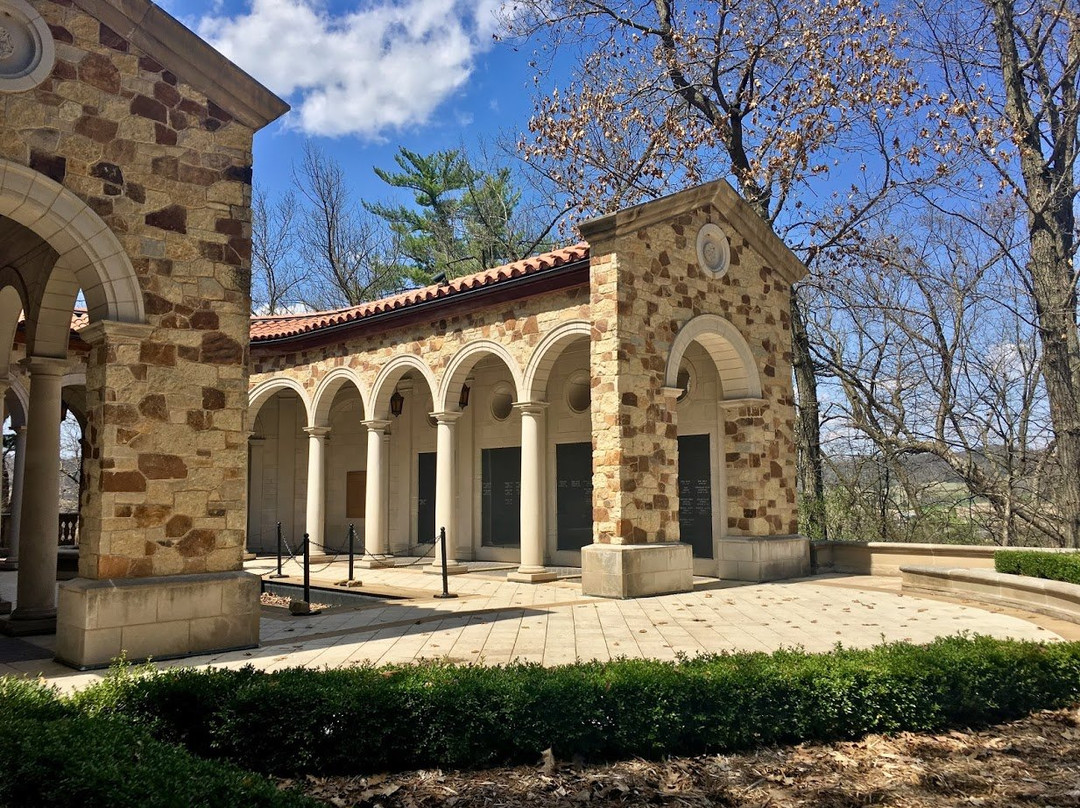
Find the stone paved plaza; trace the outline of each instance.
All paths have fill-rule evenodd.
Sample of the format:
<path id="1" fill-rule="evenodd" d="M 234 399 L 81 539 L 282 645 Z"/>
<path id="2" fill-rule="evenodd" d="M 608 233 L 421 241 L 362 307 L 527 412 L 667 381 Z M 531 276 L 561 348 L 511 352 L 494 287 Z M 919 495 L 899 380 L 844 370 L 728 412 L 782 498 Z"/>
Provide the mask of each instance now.
<path id="1" fill-rule="evenodd" d="M 643 657 L 667 659 L 706 652 L 760 650 L 799 646 L 811 651 L 825 651 L 840 643 L 855 648 L 895 640 L 925 642 L 939 636 L 968 632 L 1034 640 L 1080 639 L 1080 627 L 1028 614 L 986 609 L 964 603 L 901 595 L 898 578 L 834 575 L 770 584 L 731 584 L 705 578 L 696 579 L 694 592 L 636 600 L 610 600 L 583 596 L 574 569 L 564 569 L 560 580 L 542 585 L 506 582 L 506 565 L 491 564 L 450 579 L 450 590 L 460 596 L 447 600 L 433 598 L 442 585 L 439 576 L 424 573 L 420 565 L 396 569 L 358 570 L 363 586 L 350 591 L 393 595 L 396 599 L 366 599 L 310 617 L 291 617 L 278 608 L 263 607 L 260 648 L 163 662 L 161 666 L 254 665 L 268 671 L 292 666 L 337 667 L 362 663 L 389 664 L 429 658 L 494 665 L 520 659 L 554 665 L 580 660 Z M 0 638 L 0 672 L 43 676 L 67 689 L 99 679 L 101 672 L 79 673 L 50 660 L 51 637 L 22 640 Z M 313 583 L 328 584 L 348 577 L 345 562 L 314 565 Z M 263 559 L 246 563 L 250 572 L 270 573 L 272 562 Z M 15 584 L 11 573 L 0 573 L 0 595 Z M 284 571 L 299 574 L 300 566 L 291 563 Z"/>

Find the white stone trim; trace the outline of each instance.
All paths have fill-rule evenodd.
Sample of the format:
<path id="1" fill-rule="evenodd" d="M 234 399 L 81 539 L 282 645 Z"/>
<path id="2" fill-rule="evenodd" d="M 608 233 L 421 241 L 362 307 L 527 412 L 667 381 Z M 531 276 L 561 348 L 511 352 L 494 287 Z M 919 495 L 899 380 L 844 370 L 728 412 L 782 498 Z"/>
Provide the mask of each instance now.
<path id="1" fill-rule="evenodd" d="M 18 45 L 17 39 L 24 39 L 31 52 L 27 61 L 17 73 L 11 73 L 0 69 L 0 92 L 24 92 L 42 83 L 52 72 L 56 60 L 55 44 L 51 32 L 42 16 L 24 0 L 0 0 L 0 35 L 14 47 Z M 9 36 L 8 31 L 14 31 L 14 36 Z"/>
<path id="2" fill-rule="evenodd" d="M 757 365 L 749 345 L 735 326 L 723 317 L 713 314 L 704 314 L 691 319 L 680 329 L 670 349 L 665 376 L 665 386 L 675 388 L 677 384 L 678 371 L 684 354 L 692 342 L 697 341 L 713 359 L 722 385 L 724 400 L 752 398 L 761 399 L 761 384 Z"/>
<path id="3" fill-rule="evenodd" d="M 590 322 L 585 320 L 573 320 L 558 325 L 544 336 L 534 350 L 525 369 L 522 397 L 529 400 L 536 400 L 545 398 L 547 384 L 551 371 L 563 350 L 570 342 L 582 338 L 591 340 L 592 326 Z"/>
<path id="4" fill-rule="evenodd" d="M 476 340 L 466 344 L 452 358 L 443 376 L 443 380 L 435 407 L 445 410 L 457 408 L 461 388 L 474 365 L 486 355 L 492 355 L 500 359 L 509 371 L 512 379 L 512 400 L 519 400 L 523 389 L 522 374 L 518 362 L 503 345 L 491 340 Z"/>
<path id="5" fill-rule="evenodd" d="M 128 256 L 117 238 L 103 221 L 76 195 L 56 182 L 24 165 L 0 159 L 0 213 L 34 232 L 59 253 L 57 266 L 71 271 L 86 295 L 90 318 L 141 323 L 146 321 L 142 291 Z M 70 310 L 66 327 L 70 330 Z"/>
<path id="6" fill-rule="evenodd" d="M 352 369 L 347 367 L 338 367 L 326 374 L 320 382 L 312 399 L 311 420 L 315 425 L 326 426 L 329 421 L 331 406 L 337 394 L 345 384 L 351 383 L 360 398 L 363 411 L 366 417 L 369 411 L 369 396 L 364 389 L 359 375 Z"/>
<path id="7" fill-rule="evenodd" d="M 284 390 L 291 390 L 297 393 L 304 408 L 305 423 L 310 425 L 312 409 L 311 400 L 303 386 L 290 377 L 273 377 L 259 383 L 249 391 L 247 420 L 250 428 L 253 426 L 261 408 L 273 395 Z"/>
<path id="8" fill-rule="evenodd" d="M 365 409 L 365 414 L 373 418 L 386 419 L 390 416 L 389 401 L 398 382 L 409 370 L 416 370 L 428 386 L 434 407 L 438 408 L 438 384 L 433 373 L 426 363 L 417 356 L 410 354 L 401 354 L 390 359 L 379 372 L 372 386 L 370 397 L 370 410 Z"/>

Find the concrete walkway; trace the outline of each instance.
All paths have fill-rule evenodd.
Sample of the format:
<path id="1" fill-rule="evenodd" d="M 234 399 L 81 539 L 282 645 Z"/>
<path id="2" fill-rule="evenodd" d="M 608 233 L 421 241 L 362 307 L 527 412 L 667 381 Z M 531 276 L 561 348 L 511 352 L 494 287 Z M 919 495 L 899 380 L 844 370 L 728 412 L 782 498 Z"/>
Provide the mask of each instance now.
<path id="1" fill-rule="evenodd" d="M 504 580 L 511 565 L 488 564 L 449 579 L 454 599 L 433 598 L 442 589 L 439 576 L 424 573 L 422 565 L 357 572 L 363 586 L 348 591 L 372 595 L 309 617 L 292 617 L 282 608 L 263 607 L 261 648 L 157 663 L 163 667 L 212 665 L 234 667 L 250 664 L 268 671 L 297 665 L 316 668 L 440 659 L 462 663 L 495 665 L 517 660 L 556 665 L 581 660 L 643 657 L 662 659 L 720 651 L 765 651 L 798 646 L 810 651 L 827 651 L 840 642 L 847 647 L 864 647 L 898 639 L 920 643 L 961 632 L 1037 640 L 1078 639 L 1080 628 L 1028 614 L 900 594 L 899 578 L 826 575 L 789 582 L 749 585 L 698 578 L 693 592 L 638 600 L 616 601 L 582 596 L 575 569 L 562 570 L 560 580 L 547 584 L 518 584 Z M 42 676 L 66 689 L 97 680 L 101 672 L 79 673 L 51 661 L 52 636 L 21 641 L 0 637 L 0 673 Z M 313 584 L 332 585 L 348 576 L 345 562 L 313 565 Z M 0 595 L 13 596 L 14 573 L 0 573 Z M 272 561 L 262 559 L 245 565 L 256 575 L 272 572 Z M 300 576 L 300 567 L 290 562 L 284 572 Z"/>

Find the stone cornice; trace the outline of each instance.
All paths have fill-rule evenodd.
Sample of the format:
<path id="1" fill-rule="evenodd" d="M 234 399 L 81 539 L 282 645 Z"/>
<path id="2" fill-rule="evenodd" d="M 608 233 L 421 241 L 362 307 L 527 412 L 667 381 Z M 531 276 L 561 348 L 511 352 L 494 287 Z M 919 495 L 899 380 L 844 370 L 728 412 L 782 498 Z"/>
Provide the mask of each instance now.
<path id="1" fill-rule="evenodd" d="M 75 0 L 76 5 L 99 20 L 248 126 L 258 130 L 275 120 L 289 110 L 290 106 L 173 17 L 149 0 Z"/>
<path id="2" fill-rule="evenodd" d="M 590 243 L 594 257 L 606 251 L 600 244 L 606 241 L 664 221 L 670 220 L 682 214 L 711 205 L 717 208 L 735 229 L 766 262 L 791 284 L 808 275 L 806 268 L 788 247 L 736 192 L 725 180 L 716 180 L 657 200 L 653 200 L 581 223 L 579 227 L 582 237 Z"/>

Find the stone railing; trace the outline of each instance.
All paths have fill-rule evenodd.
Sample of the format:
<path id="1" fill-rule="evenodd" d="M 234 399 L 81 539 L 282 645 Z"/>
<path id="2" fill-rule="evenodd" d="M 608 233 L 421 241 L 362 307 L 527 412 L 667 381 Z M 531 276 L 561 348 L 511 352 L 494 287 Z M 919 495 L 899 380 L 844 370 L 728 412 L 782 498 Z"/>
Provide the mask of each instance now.
<path id="1" fill-rule="evenodd" d="M 1042 614 L 1080 624 L 1080 585 L 984 570 L 960 569 L 940 567 L 906 566 L 902 568 L 902 592 L 916 594 L 929 594 L 970 600 L 1011 607 Z"/>
<path id="2" fill-rule="evenodd" d="M 59 516 L 59 547 L 77 548 L 79 545 L 79 515 L 76 511 L 75 513 L 61 513 Z"/>

